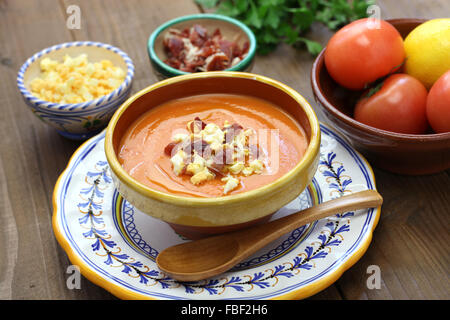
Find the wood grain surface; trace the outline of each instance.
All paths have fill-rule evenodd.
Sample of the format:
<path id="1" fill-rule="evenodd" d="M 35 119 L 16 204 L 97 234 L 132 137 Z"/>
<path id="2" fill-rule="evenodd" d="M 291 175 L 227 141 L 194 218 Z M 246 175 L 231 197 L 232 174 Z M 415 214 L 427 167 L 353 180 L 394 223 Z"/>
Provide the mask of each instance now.
<path id="1" fill-rule="evenodd" d="M 27 109 L 16 87 L 17 71 L 26 59 L 39 50 L 58 43 L 77 40 L 89 40 L 105 42 L 121 48 L 130 55 L 136 66 L 134 92 L 157 81 L 151 69 L 146 50 L 147 37 L 160 24 L 175 17 L 203 11 L 193 1 L 165 0 L 91 0 L 0 0 L 0 299 L 117 299 L 108 292 L 82 277 L 81 290 L 67 288 L 67 268 L 71 263 L 54 237 L 51 224 L 52 208 L 51 198 L 55 182 L 66 166 L 69 158 L 80 144 L 63 138 L 54 130 L 40 121 Z M 449 269 L 450 265 L 450 171 L 428 176 L 412 177 L 391 174 L 374 168 L 377 186 L 384 199 L 381 218 L 375 231 L 373 240 L 365 255 L 334 284 L 310 299 L 450 299 Z M 302 93 L 313 105 L 320 119 L 324 119 L 318 106 L 314 104 L 309 78 L 313 58 L 307 52 L 280 45 L 276 51 L 266 56 L 257 56 L 253 72 L 265 75 L 281 81 Z M 446 0 L 413 0 L 379 1 L 382 19 L 410 17 L 433 18 L 450 17 L 450 2 Z M 73 4 L 81 7 L 81 30 L 69 30 L 66 26 L 66 7 Z M 380 266 L 382 284 L 380 289 L 368 289 L 366 282 L 368 278 L 367 268 L 372 265 Z M 314 26 L 308 36 L 325 44 L 332 33 L 324 27 Z"/>

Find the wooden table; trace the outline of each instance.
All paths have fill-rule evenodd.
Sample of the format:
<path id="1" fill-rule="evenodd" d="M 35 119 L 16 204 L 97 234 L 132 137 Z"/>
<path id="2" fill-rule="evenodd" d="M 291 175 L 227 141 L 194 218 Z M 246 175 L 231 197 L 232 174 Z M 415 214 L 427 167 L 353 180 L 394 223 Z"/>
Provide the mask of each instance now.
<path id="1" fill-rule="evenodd" d="M 67 271 L 70 261 L 54 237 L 51 224 L 52 208 L 51 197 L 56 180 L 80 143 L 66 140 L 31 114 L 23 102 L 16 86 L 17 71 L 25 60 L 37 51 L 54 44 L 77 40 L 89 40 L 105 42 L 120 47 L 130 55 L 136 66 L 134 92 L 157 81 L 151 69 L 145 47 L 148 36 L 158 25 L 172 18 L 202 11 L 193 1 L 156 0 L 97 0 L 93 1 L 69 0 L 0 0 L 0 228 L 0 299 L 116 299 L 110 293 L 82 278 L 81 290 L 69 290 L 66 285 Z M 375 231 L 373 241 L 365 255 L 334 284 L 310 299 L 450 299 L 449 271 L 450 263 L 450 186 L 449 171 L 429 176 L 411 177 L 391 174 L 375 168 L 377 186 L 385 200 L 380 221 Z M 300 92 L 312 103 L 321 119 L 324 119 L 313 99 L 309 78 L 313 58 L 307 52 L 295 50 L 282 44 L 276 51 L 266 56 L 257 56 L 253 71 L 282 81 Z M 413 1 L 404 0 L 390 1 L 378 1 L 382 18 L 418 17 L 425 18 L 450 17 L 450 4 L 447 0 Z M 66 9 L 71 3 L 81 7 L 81 30 L 69 30 L 66 26 Z M 372 265 L 379 265 L 382 280 L 380 289 L 368 289 L 366 282 L 368 277 L 367 268 Z M 315 26 L 309 36 L 325 44 L 331 33 L 323 27 Z"/>

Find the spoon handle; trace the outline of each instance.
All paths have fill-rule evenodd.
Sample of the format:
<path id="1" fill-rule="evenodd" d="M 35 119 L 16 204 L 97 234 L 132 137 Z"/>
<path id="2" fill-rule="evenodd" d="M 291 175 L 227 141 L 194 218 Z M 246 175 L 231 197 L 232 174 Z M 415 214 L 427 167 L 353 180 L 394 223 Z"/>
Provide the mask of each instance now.
<path id="1" fill-rule="evenodd" d="M 239 240 L 241 247 L 247 254 L 251 254 L 279 237 L 304 225 L 330 216 L 341 212 L 345 212 L 381 206 L 383 200 L 380 194 L 375 190 L 367 190 L 340 197 L 292 214 L 265 224 L 240 231 L 234 232 L 239 234 Z"/>

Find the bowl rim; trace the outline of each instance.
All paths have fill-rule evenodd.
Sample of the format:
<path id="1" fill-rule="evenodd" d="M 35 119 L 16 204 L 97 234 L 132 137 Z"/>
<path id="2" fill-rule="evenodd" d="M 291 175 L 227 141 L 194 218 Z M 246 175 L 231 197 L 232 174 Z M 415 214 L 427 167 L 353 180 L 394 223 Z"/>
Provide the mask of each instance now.
<path id="1" fill-rule="evenodd" d="M 327 98 L 323 93 L 318 79 L 321 68 L 326 68 L 324 60 L 324 54 L 326 50 L 325 46 L 315 60 L 312 66 L 311 73 L 311 84 L 313 92 L 316 98 L 324 108 L 335 117 L 350 126 L 371 135 L 381 136 L 392 140 L 408 142 L 435 141 L 450 140 L 450 132 L 444 133 L 416 134 L 412 134 L 398 133 L 376 128 L 360 122 L 338 110 Z M 421 24 L 428 20 L 424 19 L 404 18 L 405 19 L 398 18 L 396 19 L 387 19 L 386 21 L 392 24 L 399 23 L 416 23 Z"/>
<path id="2" fill-rule="evenodd" d="M 312 164 L 319 153 L 321 136 L 319 121 L 313 109 L 306 99 L 296 91 L 290 87 L 276 80 L 260 75 L 245 72 L 225 71 L 215 71 L 211 72 L 201 72 L 165 79 L 139 91 L 122 104 L 114 114 L 110 121 L 106 130 L 105 139 L 105 153 L 111 169 L 121 182 L 140 194 L 160 201 L 186 207 L 201 207 L 213 205 L 231 204 L 268 194 L 274 190 L 290 182 L 300 172 Z M 311 128 L 311 138 L 305 153 L 302 158 L 292 169 L 276 180 L 266 185 L 244 192 L 232 195 L 217 197 L 208 197 L 204 198 L 196 197 L 180 196 L 152 189 L 134 179 L 123 169 L 118 160 L 114 149 L 112 139 L 115 127 L 121 116 L 130 105 L 136 100 L 142 96 L 158 88 L 176 83 L 188 81 L 195 79 L 211 78 L 212 77 L 235 77 L 255 80 L 273 86 L 278 89 L 289 95 L 301 106 L 305 113 Z"/>
<path id="3" fill-rule="evenodd" d="M 168 28 L 176 24 L 187 21 L 197 19 L 206 19 L 221 20 L 227 22 L 236 26 L 243 30 L 248 37 L 250 46 L 247 54 L 243 60 L 242 60 L 236 65 L 222 71 L 238 71 L 243 68 L 245 68 L 254 57 L 256 52 L 256 48 L 257 44 L 255 35 L 245 24 L 236 19 L 224 15 L 208 13 L 202 13 L 198 14 L 186 15 L 167 21 L 155 29 L 150 36 L 147 43 L 147 48 L 150 59 L 161 68 L 176 76 L 183 75 L 192 74 L 192 73 L 179 70 L 168 65 L 159 58 L 155 51 L 154 46 L 156 38 L 164 31 Z"/>
<path id="4" fill-rule="evenodd" d="M 125 52 L 114 46 L 104 43 L 92 41 L 76 41 L 74 42 L 67 42 L 55 45 L 44 49 L 36 53 L 26 60 L 19 70 L 17 76 L 17 85 L 19 90 L 25 99 L 37 107 L 47 112 L 64 112 L 88 110 L 96 107 L 100 107 L 111 102 L 125 94 L 131 86 L 134 75 L 135 68 L 132 60 Z M 41 58 L 51 52 L 73 47 L 81 47 L 83 46 L 102 48 L 113 52 L 121 57 L 127 66 L 126 75 L 120 86 L 108 94 L 93 100 L 86 101 L 81 103 L 64 104 L 51 102 L 38 98 L 27 89 L 24 83 L 24 76 L 29 67 Z"/>

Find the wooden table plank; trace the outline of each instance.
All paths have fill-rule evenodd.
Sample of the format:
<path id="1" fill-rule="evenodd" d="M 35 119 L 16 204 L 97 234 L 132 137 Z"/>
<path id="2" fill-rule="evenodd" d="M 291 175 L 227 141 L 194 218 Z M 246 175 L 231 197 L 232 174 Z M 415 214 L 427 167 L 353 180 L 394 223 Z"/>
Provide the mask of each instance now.
<path id="1" fill-rule="evenodd" d="M 40 154 L 40 146 L 48 144 L 58 144 L 58 139 L 53 131 L 35 118 L 25 106 L 18 92 L 15 81 L 19 67 L 27 58 L 37 51 L 55 43 L 66 41 L 70 36 L 68 30 L 61 27 L 61 23 L 65 23 L 57 2 L 47 2 L 29 1 L 25 2 L 11 1 L 1 1 L 0 6 L 0 41 L 2 45 L 0 51 L 0 69 L 1 77 L 0 100 L 1 110 L 0 117 L 1 153 L 0 157 L 2 194 L 6 201 L 1 203 L 0 234 L 6 232 L 7 238 L 0 248 L 1 256 L 7 259 L 0 259 L 0 273 L 2 277 L 0 284 L 1 298 L 26 299 L 65 298 L 64 292 L 54 289 L 56 284 L 64 279 L 63 270 L 57 260 L 61 253 L 52 233 L 51 220 L 50 190 L 56 176 L 58 168 L 49 166 L 57 161 L 62 169 L 73 149 L 67 149 L 67 142 L 59 138 L 59 147 L 52 153 Z M 47 162 L 47 166 L 42 166 L 43 162 Z M 5 248 L 4 243 L 11 245 Z"/>
<path id="2" fill-rule="evenodd" d="M 394 175 L 380 170 L 375 169 L 377 180 L 377 187 L 383 195 L 385 200 L 382 210 L 382 217 L 374 234 L 374 241 L 365 256 L 337 282 L 346 298 L 357 299 L 362 292 L 370 297 L 405 299 L 448 299 L 450 290 L 448 279 L 449 269 L 449 212 L 450 198 L 448 190 L 449 177 L 448 172 L 424 177 L 410 177 Z M 379 264 L 384 285 L 380 290 L 370 290 L 360 285 L 367 276 L 365 271 L 369 265 Z"/>

